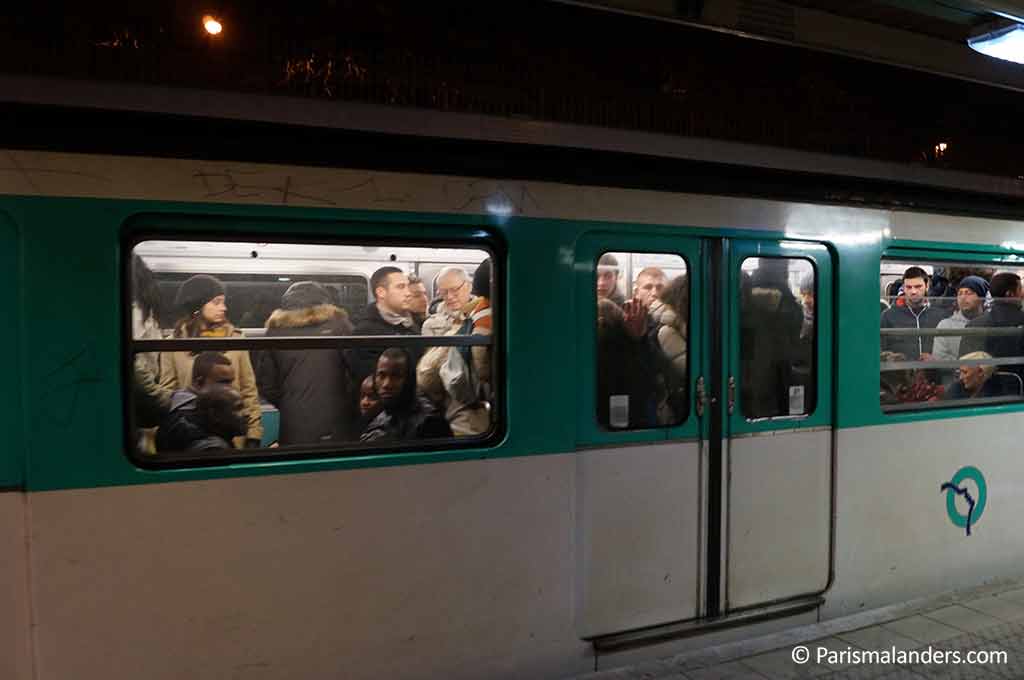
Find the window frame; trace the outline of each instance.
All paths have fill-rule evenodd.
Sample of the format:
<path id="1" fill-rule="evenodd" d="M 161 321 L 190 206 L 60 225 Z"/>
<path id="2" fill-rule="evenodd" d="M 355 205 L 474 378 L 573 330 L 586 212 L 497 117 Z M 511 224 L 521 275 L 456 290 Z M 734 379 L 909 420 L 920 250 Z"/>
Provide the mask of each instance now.
<path id="1" fill-rule="evenodd" d="M 703 276 L 694 274 L 703 268 L 703 241 L 700 235 L 637 230 L 636 225 L 618 227 L 610 225 L 603 229 L 585 232 L 578 238 L 574 252 L 575 332 L 578 354 L 574 362 L 580 398 L 576 406 L 576 448 L 592 448 L 672 441 L 677 442 L 695 441 L 701 438 L 707 418 L 697 418 L 695 411 L 696 379 L 701 363 L 701 325 L 695 321 L 704 292 Z M 687 352 L 687 416 L 679 425 L 634 429 L 606 429 L 597 422 L 597 346 L 596 281 L 598 261 L 603 252 L 620 252 L 672 255 L 680 257 L 685 264 L 689 281 L 689 297 Z"/>
<path id="2" fill-rule="evenodd" d="M 910 402 L 894 404 L 895 408 L 885 408 L 879 398 L 875 404 L 883 423 L 913 422 L 928 419 L 1012 412 L 1024 410 L 1024 398 L 1012 399 L 1006 395 L 979 399 L 975 398 L 934 402 Z M 881 281 L 882 266 L 885 262 L 912 263 L 919 266 L 950 265 L 987 265 L 995 268 L 1004 267 L 1024 270 L 1024 260 L 1017 253 L 969 250 L 959 250 L 954 246 L 931 248 L 893 246 L 883 250 L 878 260 L 878 272 L 876 278 L 876 290 Z M 876 367 L 881 377 L 881 330 L 879 313 L 877 337 L 879 341 Z M 968 364 L 982 365 L 983 360 L 969 360 Z M 936 407 L 926 405 L 930 403 L 937 403 Z"/>
<path id="3" fill-rule="evenodd" d="M 815 416 L 818 411 L 821 398 L 818 387 L 820 380 L 820 347 L 821 337 L 819 301 L 821 288 L 819 266 L 813 258 L 805 254 L 779 254 L 771 253 L 738 253 L 736 273 L 739 280 L 734 281 L 738 295 L 733 298 L 738 313 L 737 324 L 737 354 L 736 373 L 740 377 L 736 389 L 739 415 L 747 424 L 778 423 L 800 423 Z M 809 264 L 814 283 L 815 312 L 814 319 L 813 339 L 811 343 L 812 370 L 811 379 L 814 385 L 814 400 L 809 408 L 802 413 L 771 416 L 759 416 L 753 417 L 748 414 L 743 396 L 743 354 L 742 331 L 744 313 L 742 295 L 742 271 L 743 263 L 752 259 L 798 260 Z M 798 296 L 797 302 L 803 305 Z"/>
<path id="4" fill-rule="evenodd" d="M 687 315 L 686 322 L 688 331 L 686 341 L 686 407 L 684 417 L 678 423 L 639 428 L 614 428 L 601 423 L 597 416 L 598 396 L 596 391 L 598 383 L 595 379 L 594 388 L 595 408 L 593 412 L 594 422 L 599 430 L 604 433 L 659 431 L 683 428 L 693 416 L 692 401 L 693 395 L 690 389 L 691 355 L 691 335 L 689 331 L 691 324 L 690 314 L 692 305 L 691 298 L 693 282 L 691 263 L 685 254 L 672 252 L 660 252 L 645 250 L 602 250 L 594 263 L 593 278 L 594 304 L 598 302 L 596 295 L 599 261 L 605 254 L 625 254 L 631 256 L 635 254 L 658 255 L 678 258 L 682 261 L 687 279 Z M 595 344 L 594 360 L 595 378 L 600 367 L 599 363 L 600 355 Z M 595 342 L 598 334 L 597 317 L 595 312 L 593 330 Z M 633 297 L 626 295 L 624 299 L 629 300 Z"/>
<path id="5" fill-rule="evenodd" d="M 722 331 L 731 340 L 725 350 L 728 354 L 728 366 L 735 368 L 737 400 L 742 400 L 742 380 L 740 300 L 741 263 L 749 257 L 769 257 L 807 260 L 811 262 L 815 277 L 815 383 L 816 397 L 813 411 L 802 415 L 788 415 L 748 419 L 741 406 L 725 417 L 728 423 L 728 437 L 743 436 L 782 430 L 792 430 L 834 426 L 836 357 L 837 353 L 836 336 L 837 306 L 835 300 L 836 283 L 835 252 L 824 242 L 758 237 L 734 239 L 730 243 L 725 276 L 727 280 L 724 302 L 725 326 Z M 722 385 L 726 387 L 729 374 L 722 375 Z"/>
<path id="6" fill-rule="evenodd" d="M 505 326 L 507 298 L 505 280 L 507 249 L 499 234 L 489 229 L 455 223 L 440 223 L 437 237 L 424 236 L 425 225 L 384 221 L 356 222 L 300 220 L 293 218 L 242 218 L 205 214 L 142 214 L 129 219 L 122 232 L 120 257 L 121 380 L 123 453 L 130 463 L 143 470 L 176 470 L 246 464 L 280 464 L 308 460 L 378 459 L 381 463 L 406 454 L 459 452 L 468 449 L 495 449 L 506 438 L 508 427 L 508 385 L 505 375 Z M 326 349 L 363 345 L 418 346 L 488 346 L 492 349 L 491 368 L 493 386 L 492 427 L 481 436 L 432 439 L 420 442 L 368 445 L 358 442 L 303 446 L 295 449 L 230 449 L 223 455 L 177 452 L 149 455 L 136 451 L 132 387 L 135 354 L 154 346 L 166 346 L 185 341 L 194 347 L 246 349 L 280 347 Z M 498 291 L 492 290 L 492 334 L 488 336 L 353 336 L 322 338 L 276 338 L 254 337 L 235 339 L 204 338 L 188 339 L 135 340 L 132 327 L 132 261 L 136 244 L 151 241 L 184 241 L 286 243 L 316 245 L 441 248 L 483 251 L 492 261 L 491 279 Z"/>

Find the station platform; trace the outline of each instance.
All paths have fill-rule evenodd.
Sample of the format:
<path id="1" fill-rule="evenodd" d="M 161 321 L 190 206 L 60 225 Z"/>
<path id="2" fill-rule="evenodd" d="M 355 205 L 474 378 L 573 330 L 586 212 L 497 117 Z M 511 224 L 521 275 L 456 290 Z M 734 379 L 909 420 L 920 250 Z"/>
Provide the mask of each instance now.
<path id="1" fill-rule="evenodd" d="M 755 680 L 788 678 L 855 679 L 859 680 L 915 678 L 946 679 L 1024 678 L 1024 580 L 995 584 L 902 603 L 820 623 L 805 625 L 768 635 L 695 650 L 657 660 L 575 676 L 574 680 Z"/>

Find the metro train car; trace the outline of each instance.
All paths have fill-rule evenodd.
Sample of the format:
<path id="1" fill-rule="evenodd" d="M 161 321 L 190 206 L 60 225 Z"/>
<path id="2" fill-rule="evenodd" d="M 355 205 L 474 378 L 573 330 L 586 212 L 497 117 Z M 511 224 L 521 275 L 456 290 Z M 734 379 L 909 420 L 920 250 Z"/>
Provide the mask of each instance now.
<path id="1" fill-rule="evenodd" d="M 10 362 L 0 400 L 0 541 L 7 557 L 0 561 L 0 678 L 355 678 L 558 677 L 864 611 L 918 597 L 1020 576 L 1024 542 L 1015 526 L 1024 508 L 1017 455 L 1024 399 L 1014 380 L 1021 356 L 935 359 L 936 339 L 1015 339 L 1016 328 L 893 326 L 880 323 L 880 310 L 955 310 L 957 285 L 973 274 L 986 281 L 975 312 L 1007 303 L 992 293 L 998 275 L 1024 267 L 1024 210 L 1018 190 L 983 178 L 801 154 L 744 149 L 628 135 L 603 149 L 601 131 L 507 120 L 508 140 L 467 139 L 455 145 L 405 136 L 395 118 L 414 114 L 423 129 L 441 129 L 446 116 L 381 109 L 340 143 L 324 131 L 324 156 L 291 158 L 255 144 L 149 153 L 108 138 L 71 151 L 35 142 L 3 151 L 12 171 L 0 173 L 0 295 L 9 320 L 0 347 Z M 457 372 L 424 407 L 440 428 L 401 427 L 379 438 L 358 409 L 364 377 L 395 423 L 421 403 L 411 390 L 446 367 Z M 196 418 L 220 439 L 213 448 L 157 446 L 175 395 L 195 399 Z M 949 396 L 975 367 L 1009 375 L 999 394 Z M 410 323 L 409 274 L 425 284 L 424 317 L 448 320 L 432 338 Z M 326 310 L 349 320 L 341 331 L 279 321 Z M 205 353 L 234 356 L 221 384 L 198 368 Z M 913 267 L 950 283 L 943 293 L 911 291 Z M 326 386 L 335 396 L 283 407 L 292 391 Z M 301 427 L 320 420 L 346 427 L 285 436 L 285 419 Z M 222 406 L 234 416 L 256 403 L 239 430 L 216 419 Z M 164 388 L 156 419 L 143 416 L 153 384 Z M 319 367 L 290 384 L 284 362 Z M 162 129 L 183 123 L 141 116 L 130 124 Z M 464 320 L 489 305 L 488 333 Z M 458 377 L 472 375 L 471 397 L 455 397 Z M 453 426 L 462 407 L 476 418 L 464 431 Z M 319 296 L 294 303 L 302 281 Z"/>

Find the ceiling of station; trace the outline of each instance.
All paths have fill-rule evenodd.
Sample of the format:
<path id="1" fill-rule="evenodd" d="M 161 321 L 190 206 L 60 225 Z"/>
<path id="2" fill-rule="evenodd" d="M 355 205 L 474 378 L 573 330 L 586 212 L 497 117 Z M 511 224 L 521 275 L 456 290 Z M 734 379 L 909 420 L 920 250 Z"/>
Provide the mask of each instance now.
<path id="1" fill-rule="evenodd" d="M 810 9 L 816 9 L 834 14 L 955 42 L 964 42 L 975 27 L 989 23 L 998 18 L 990 12 L 969 3 L 945 2 L 935 2 L 931 0 L 893 0 L 871 1 L 845 0 L 790 0 L 789 4 Z"/>
<path id="2" fill-rule="evenodd" d="M 586 3 L 573 0 L 554 0 L 561 2 L 660 18 L 715 29 L 736 31 L 743 34 L 925 71 L 1024 91 L 1024 66 L 980 55 L 966 46 L 969 37 L 1015 23 L 1024 23 L 1024 0 L 593 0 Z"/>

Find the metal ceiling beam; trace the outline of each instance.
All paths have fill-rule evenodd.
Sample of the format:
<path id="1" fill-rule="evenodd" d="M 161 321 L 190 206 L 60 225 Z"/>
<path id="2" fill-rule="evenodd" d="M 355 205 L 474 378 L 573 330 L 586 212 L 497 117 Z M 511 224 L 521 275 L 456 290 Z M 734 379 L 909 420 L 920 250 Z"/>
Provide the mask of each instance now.
<path id="1" fill-rule="evenodd" d="M 977 0 L 970 3 L 970 4 L 990 13 L 1016 21 L 1024 23 L 1024 2 L 1017 0 Z"/>

